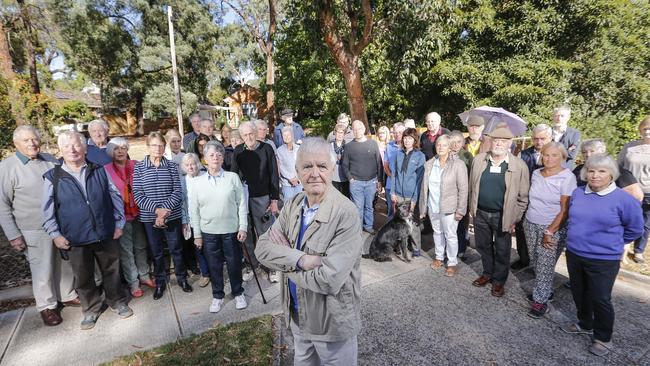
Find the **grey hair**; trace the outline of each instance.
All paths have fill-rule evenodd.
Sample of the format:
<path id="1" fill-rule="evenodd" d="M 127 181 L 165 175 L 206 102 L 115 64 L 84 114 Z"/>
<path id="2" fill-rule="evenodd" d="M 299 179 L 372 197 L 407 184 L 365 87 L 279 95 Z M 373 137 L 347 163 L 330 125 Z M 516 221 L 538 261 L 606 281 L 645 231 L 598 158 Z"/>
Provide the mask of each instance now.
<path id="1" fill-rule="evenodd" d="M 568 152 L 564 145 L 562 143 L 554 141 L 551 141 L 546 144 L 541 148 L 540 153 L 544 153 L 547 149 L 552 148 L 559 150 L 565 160 L 568 158 Z"/>
<path id="2" fill-rule="evenodd" d="M 206 143 L 203 149 L 203 156 L 205 157 L 211 150 L 215 150 L 217 153 L 221 154 L 222 157 L 225 157 L 225 149 L 223 145 L 218 141 L 214 140 Z"/>
<path id="3" fill-rule="evenodd" d="M 182 156 L 180 168 L 183 173 L 188 174 L 185 170 L 184 165 L 186 162 L 190 160 L 194 162 L 199 170 L 200 170 L 201 166 L 201 163 L 199 158 L 197 154 L 193 153 L 186 153 L 183 157 Z"/>
<path id="4" fill-rule="evenodd" d="M 199 113 L 193 113 L 193 114 L 189 116 L 188 120 L 191 122 L 192 120 L 193 119 L 198 117 L 200 119 L 201 117 Z"/>
<path id="5" fill-rule="evenodd" d="M 592 149 L 600 151 L 599 153 L 605 153 L 606 151 L 606 143 L 601 139 L 591 139 L 583 142 L 580 146 L 581 152 L 584 152 L 585 150 Z"/>
<path id="6" fill-rule="evenodd" d="M 429 112 L 425 117 L 425 121 L 426 119 L 426 117 L 432 116 L 436 120 L 439 122 L 441 122 L 441 115 L 436 112 Z"/>
<path id="7" fill-rule="evenodd" d="M 350 119 L 348 115 L 346 113 L 342 113 L 337 116 L 336 121 L 337 124 L 341 123 L 346 120 L 348 121 L 344 123 L 346 124 L 346 125 L 350 123 Z"/>
<path id="8" fill-rule="evenodd" d="M 256 131 L 255 124 L 251 121 L 247 121 L 242 123 L 241 123 L 238 128 L 239 131 L 243 130 L 241 129 L 247 127 L 251 129 L 252 131 Z"/>
<path id="9" fill-rule="evenodd" d="M 288 126 L 284 126 L 281 130 L 282 135 L 285 131 L 289 131 L 291 133 L 292 137 L 294 137 L 293 134 L 293 128 L 294 127 L 286 125 Z"/>
<path id="10" fill-rule="evenodd" d="M 101 127 L 107 132 L 109 131 L 109 127 L 106 121 L 102 119 L 94 119 L 96 120 L 92 120 L 88 125 L 88 130 L 95 126 L 99 126 Z"/>
<path id="11" fill-rule="evenodd" d="M 436 146 L 439 142 L 443 141 L 446 141 L 447 143 L 451 143 L 451 136 L 447 134 L 442 134 L 444 135 L 440 135 L 436 140 Z"/>
<path id="12" fill-rule="evenodd" d="M 613 158 L 608 155 L 603 153 L 604 154 L 595 154 L 590 157 L 585 163 L 583 167 L 580 172 L 580 177 L 582 181 L 587 181 L 587 174 L 589 169 L 604 168 L 608 170 L 612 178 L 612 181 L 615 181 L 620 176 L 620 172 L 617 164 Z"/>
<path id="13" fill-rule="evenodd" d="M 546 124 L 543 123 L 538 125 L 533 128 L 532 133 L 533 136 L 537 134 L 545 132 L 549 137 L 552 136 L 552 128 Z"/>
<path id="14" fill-rule="evenodd" d="M 214 121 L 212 119 L 208 118 L 205 118 L 201 119 L 200 123 L 201 127 L 204 123 L 208 123 L 212 125 L 213 127 L 214 125 Z"/>
<path id="15" fill-rule="evenodd" d="M 62 150 L 63 141 L 65 140 L 69 140 L 73 138 L 77 138 L 80 142 L 81 145 L 83 146 L 84 150 L 87 150 L 87 145 L 86 140 L 82 134 L 76 131 L 65 131 L 58 136 L 57 140 L 57 144 L 60 150 L 61 148 Z"/>
<path id="16" fill-rule="evenodd" d="M 408 118 L 403 121 L 404 126 L 408 128 L 414 128 L 416 127 L 415 120 L 410 118 Z"/>
<path id="17" fill-rule="evenodd" d="M 12 140 L 15 141 L 17 140 L 20 133 L 23 132 L 31 132 L 35 135 L 36 135 L 38 140 L 40 141 L 41 137 L 39 131 L 34 127 L 30 125 L 19 125 L 13 132 Z"/>
<path id="18" fill-rule="evenodd" d="M 401 127 L 405 127 L 405 126 L 403 122 L 398 122 L 394 124 L 393 123 L 392 129 L 394 130 L 396 128 Z"/>
<path id="19" fill-rule="evenodd" d="M 121 137 L 113 137 L 108 143 L 106 147 L 106 153 L 109 157 L 114 158 L 114 151 L 116 147 L 125 147 L 129 150 L 129 144 L 127 140 L 125 138 Z"/>
<path id="20" fill-rule="evenodd" d="M 256 129 L 262 126 L 267 129 L 268 129 L 268 123 L 265 121 L 261 119 L 256 119 L 255 121 L 255 125 Z"/>
<path id="21" fill-rule="evenodd" d="M 351 125 L 354 126 L 355 122 L 357 124 L 362 124 L 360 125 L 364 126 L 364 131 L 365 129 L 365 124 L 360 120 L 354 120 Z"/>
<path id="22" fill-rule="evenodd" d="M 464 137 L 463 133 L 457 130 L 455 130 L 450 133 L 450 134 L 447 135 L 451 138 L 449 139 L 459 138 L 464 141 L 465 137 Z"/>
<path id="23" fill-rule="evenodd" d="M 554 114 L 558 112 L 562 111 L 566 112 L 570 114 L 571 113 L 571 109 L 569 106 L 565 105 L 561 105 L 561 106 L 554 108 L 553 111 Z"/>
<path id="24" fill-rule="evenodd" d="M 320 154 L 331 151 L 331 145 L 321 137 L 308 137 L 303 139 L 303 141 L 299 148 L 297 153 L 296 166 L 300 160 L 301 162 L 307 154 Z M 329 162 L 333 167 L 336 162 L 336 157 L 332 154 L 328 153 L 329 158 Z"/>

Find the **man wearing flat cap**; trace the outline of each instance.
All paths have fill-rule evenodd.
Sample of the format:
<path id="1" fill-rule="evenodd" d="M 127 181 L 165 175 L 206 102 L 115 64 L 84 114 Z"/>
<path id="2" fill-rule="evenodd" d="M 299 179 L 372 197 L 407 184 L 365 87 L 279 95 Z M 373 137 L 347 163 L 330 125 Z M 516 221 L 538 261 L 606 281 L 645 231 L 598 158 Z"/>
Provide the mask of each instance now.
<path id="1" fill-rule="evenodd" d="M 490 282 L 492 287 L 491 294 L 496 297 L 504 296 L 505 291 L 504 287 L 509 273 L 511 246 L 511 236 L 515 229 L 515 224 L 521 220 L 528 204 L 529 178 L 528 168 L 524 161 L 509 152 L 514 137 L 507 124 L 500 122 L 488 135 L 491 140 L 490 151 L 478 154 L 473 161 L 469 180 L 470 198 L 470 213 L 474 219 L 474 226 L 476 247 L 481 256 L 483 270 L 482 275 L 472 283 L 477 287 L 484 287 Z"/>
<path id="2" fill-rule="evenodd" d="M 300 124 L 294 121 L 293 118 L 294 112 L 290 109 L 286 108 L 281 111 L 280 116 L 282 122 L 277 125 L 274 130 L 274 143 L 278 148 L 284 144 L 284 141 L 282 135 L 282 129 L 286 126 L 291 126 L 293 131 L 294 142 L 299 145 L 301 144 L 303 139 L 305 135 L 304 131 Z"/>
<path id="3" fill-rule="evenodd" d="M 473 158 L 479 153 L 482 141 L 482 134 L 485 124 L 484 119 L 479 116 L 470 116 L 467 121 L 466 124 L 468 132 L 468 136 L 465 142 L 465 149 L 472 154 Z"/>

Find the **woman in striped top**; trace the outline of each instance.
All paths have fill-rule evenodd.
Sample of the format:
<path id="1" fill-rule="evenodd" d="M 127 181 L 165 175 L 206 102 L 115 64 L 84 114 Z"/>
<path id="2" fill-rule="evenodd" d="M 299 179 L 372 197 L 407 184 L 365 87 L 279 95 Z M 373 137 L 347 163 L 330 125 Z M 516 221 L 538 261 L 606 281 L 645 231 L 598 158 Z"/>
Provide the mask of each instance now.
<path id="1" fill-rule="evenodd" d="M 192 288 L 187 281 L 186 267 L 183 258 L 180 237 L 182 210 L 182 190 L 177 165 L 164 157 L 166 141 L 160 132 L 151 132 L 146 139 L 150 154 L 134 166 L 133 189 L 134 198 L 140 209 L 140 220 L 144 225 L 147 238 L 153 257 L 156 282 L 156 288 L 154 292 L 154 300 L 160 299 L 166 288 L 166 268 L 163 256 L 163 237 L 165 238 L 174 263 L 177 281 L 184 292 L 192 292 Z"/>

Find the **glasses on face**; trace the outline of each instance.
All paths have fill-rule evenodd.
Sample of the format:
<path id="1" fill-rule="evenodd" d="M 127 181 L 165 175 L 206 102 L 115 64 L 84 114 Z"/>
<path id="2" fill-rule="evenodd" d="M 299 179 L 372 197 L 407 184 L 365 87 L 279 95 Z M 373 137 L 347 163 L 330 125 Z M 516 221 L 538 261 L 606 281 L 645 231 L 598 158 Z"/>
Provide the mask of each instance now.
<path id="1" fill-rule="evenodd" d="M 150 148 L 159 149 L 164 149 L 165 147 L 165 145 L 163 144 L 150 144 L 149 146 Z"/>

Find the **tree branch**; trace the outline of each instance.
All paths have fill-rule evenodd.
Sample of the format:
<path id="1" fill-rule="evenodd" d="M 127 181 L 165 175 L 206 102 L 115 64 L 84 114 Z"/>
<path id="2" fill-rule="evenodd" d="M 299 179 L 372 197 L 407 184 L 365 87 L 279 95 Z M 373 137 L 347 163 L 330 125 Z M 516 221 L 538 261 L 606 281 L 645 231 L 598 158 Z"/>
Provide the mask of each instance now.
<path id="1" fill-rule="evenodd" d="M 355 55 L 360 55 L 363 49 L 370 43 L 372 39 L 373 19 L 372 6 L 371 8 L 370 0 L 362 0 L 362 9 L 364 17 L 364 26 L 362 38 L 357 42 L 355 46 L 352 50 Z"/>
<path id="2" fill-rule="evenodd" d="M 324 35 L 324 40 L 327 45 L 337 64 L 343 70 L 348 68 L 346 58 L 350 55 L 350 51 L 346 48 L 338 29 L 334 17 L 332 7 L 332 0 L 321 0 L 319 12 L 320 20 Z"/>
<path id="3" fill-rule="evenodd" d="M 358 18 L 356 12 L 353 8 L 352 0 L 347 0 L 346 3 L 347 11 L 347 15 L 350 21 L 350 32 L 348 40 L 348 49 L 353 50 L 357 41 L 356 41 L 358 29 Z"/>
<path id="4" fill-rule="evenodd" d="M 255 24 L 251 24 L 251 21 L 244 14 L 243 10 L 234 5 L 231 1 L 227 0 L 221 0 L 226 4 L 241 18 L 245 26 L 250 34 L 255 40 L 258 44 L 260 48 L 263 53 L 267 54 L 267 45 L 265 39 L 261 35 L 258 27 L 258 23 L 254 16 L 250 16 L 255 20 Z"/>

